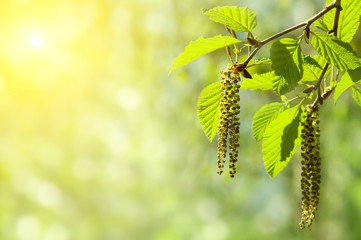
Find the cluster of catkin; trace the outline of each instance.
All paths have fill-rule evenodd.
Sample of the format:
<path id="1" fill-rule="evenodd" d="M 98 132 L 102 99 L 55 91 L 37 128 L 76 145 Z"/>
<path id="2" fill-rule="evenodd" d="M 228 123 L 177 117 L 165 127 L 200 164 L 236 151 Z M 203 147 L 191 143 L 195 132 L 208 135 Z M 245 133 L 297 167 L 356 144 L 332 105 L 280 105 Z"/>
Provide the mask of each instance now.
<path id="1" fill-rule="evenodd" d="M 238 116 L 240 112 L 239 102 L 240 100 L 239 94 L 240 84 L 239 86 L 240 78 L 239 73 L 234 73 L 233 70 L 234 67 L 230 65 L 227 70 L 221 70 L 221 82 L 222 90 L 220 104 L 220 121 L 218 127 L 218 152 L 217 159 L 218 170 L 217 172 L 220 176 L 223 172 L 223 170 L 227 153 L 227 139 L 229 142 L 229 175 L 233 178 L 236 172 L 236 164 L 238 156 L 239 138 L 239 128 L 240 124 Z"/>
<path id="2" fill-rule="evenodd" d="M 317 105 L 313 107 L 307 104 L 305 119 L 303 122 L 302 137 L 301 152 L 302 159 L 301 163 L 302 167 L 301 178 L 302 202 L 302 213 L 300 225 L 301 229 L 306 227 L 310 229 L 312 223 L 315 217 L 315 212 L 316 212 L 319 200 L 319 193 L 321 181 L 320 167 L 321 161 L 320 154 L 320 134 L 318 114 L 319 106 Z"/>

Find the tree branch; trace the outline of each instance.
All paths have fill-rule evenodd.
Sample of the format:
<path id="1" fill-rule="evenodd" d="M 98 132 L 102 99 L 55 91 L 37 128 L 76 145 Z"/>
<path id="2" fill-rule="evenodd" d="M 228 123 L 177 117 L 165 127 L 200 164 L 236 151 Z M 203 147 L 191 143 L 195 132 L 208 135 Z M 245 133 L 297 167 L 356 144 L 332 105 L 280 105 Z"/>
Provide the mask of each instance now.
<path id="1" fill-rule="evenodd" d="M 242 68 L 246 68 L 248 64 L 262 46 L 275 39 L 288 33 L 298 29 L 302 27 L 308 27 L 314 22 L 332 9 L 337 8 L 336 14 L 337 16 L 338 13 L 337 22 L 338 22 L 340 7 L 341 9 L 340 1 L 342 0 L 334 0 L 331 4 L 327 5 L 324 9 L 311 18 L 301 23 L 289 28 L 274 35 L 264 40 L 259 42 L 260 45 L 254 49 L 254 50 L 249 56 L 242 64 Z M 337 30 L 337 25 L 336 27 L 336 32 Z M 335 22 L 336 20 L 336 16 L 335 17 Z"/>

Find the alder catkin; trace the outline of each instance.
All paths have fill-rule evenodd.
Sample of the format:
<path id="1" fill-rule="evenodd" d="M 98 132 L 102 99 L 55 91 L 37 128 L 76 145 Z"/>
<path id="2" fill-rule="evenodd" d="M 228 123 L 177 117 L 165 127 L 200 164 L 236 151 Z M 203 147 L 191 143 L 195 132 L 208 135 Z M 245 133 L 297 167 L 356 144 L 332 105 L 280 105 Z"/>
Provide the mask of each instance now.
<path id="1" fill-rule="evenodd" d="M 238 158 L 239 136 L 239 128 L 240 124 L 239 120 L 238 115 L 240 111 L 239 103 L 240 99 L 239 94 L 240 84 L 239 86 L 240 78 L 239 73 L 233 73 L 234 66 L 229 65 L 228 70 L 221 70 L 221 85 L 222 89 L 220 105 L 220 121 L 218 127 L 218 150 L 217 161 L 218 169 L 217 173 L 221 175 L 223 172 L 223 170 L 227 153 L 227 138 L 229 142 L 229 175 L 233 178 L 236 172 L 236 163 Z"/>
<path id="2" fill-rule="evenodd" d="M 301 146 L 302 154 L 301 152 L 302 159 L 301 163 L 302 167 L 301 176 L 302 205 L 302 212 L 300 226 L 302 228 L 310 228 L 315 217 L 315 212 L 316 212 L 319 200 L 319 194 L 321 179 L 321 170 L 320 166 L 321 162 L 320 153 L 320 133 L 318 115 L 319 105 L 312 107 L 307 104 L 305 119 L 302 124 L 303 124 L 302 135 L 301 133 L 302 141 Z"/>

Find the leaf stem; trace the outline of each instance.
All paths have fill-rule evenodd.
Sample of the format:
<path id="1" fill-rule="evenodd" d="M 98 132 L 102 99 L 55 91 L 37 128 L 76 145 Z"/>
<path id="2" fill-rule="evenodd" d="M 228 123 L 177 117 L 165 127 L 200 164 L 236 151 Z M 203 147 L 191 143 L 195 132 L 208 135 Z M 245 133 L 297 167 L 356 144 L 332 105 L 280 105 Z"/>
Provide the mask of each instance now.
<path id="1" fill-rule="evenodd" d="M 312 103 L 312 107 L 315 107 L 319 102 L 319 104 L 323 104 L 323 99 L 321 91 L 321 83 L 324 76 L 326 72 L 329 65 L 329 63 L 327 62 L 324 67 L 320 77 L 315 87 L 318 91 L 318 94 L 313 104 Z M 335 0 L 332 4 L 336 9 L 333 27 L 332 31 L 334 36 L 338 37 L 337 36 L 337 32 L 339 23 L 340 12 L 342 9 L 341 4 L 341 0 Z M 332 88 L 331 92 L 333 90 Z"/>
<path id="2" fill-rule="evenodd" d="M 287 100 L 287 103 L 289 103 L 296 100 L 300 98 L 301 97 L 297 96 L 291 99 Z"/>
<path id="3" fill-rule="evenodd" d="M 230 47 L 228 46 L 226 46 L 226 50 L 227 54 L 229 57 L 232 64 L 233 66 L 234 64 L 234 62 L 231 54 Z M 226 25 L 224 25 L 225 29 L 229 32 L 231 36 L 237 39 L 237 36 L 236 36 L 234 31 L 229 29 Z M 237 50 L 238 49 L 238 45 L 235 44 L 234 46 Z M 237 58 L 236 61 L 237 63 Z"/>
<path id="4" fill-rule="evenodd" d="M 327 62 L 324 67 L 322 72 L 316 85 L 315 84 L 315 88 L 316 90 L 317 88 L 318 94 L 314 102 L 311 107 L 313 108 L 315 106 L 319 103 L 322 104 L 323 102 L 322 94 L 321 89 L 321 84 L 325 74 L 326 73 L 329 66 L 329 63 Z"/>

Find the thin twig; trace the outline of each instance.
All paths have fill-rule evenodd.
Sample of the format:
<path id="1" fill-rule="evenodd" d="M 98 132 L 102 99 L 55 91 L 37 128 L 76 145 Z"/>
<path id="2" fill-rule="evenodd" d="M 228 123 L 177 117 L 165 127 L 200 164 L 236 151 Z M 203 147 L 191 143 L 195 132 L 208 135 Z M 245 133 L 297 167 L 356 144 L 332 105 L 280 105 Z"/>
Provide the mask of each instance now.
<path id="1" fill-rule="evenodd" d="M 233 66 L 234 64 L 234 62 L 231 54 L 230 47 L 228 46 L 226 46 L 226 50 L 227 54 L 229 57 L 232 64 Z"/>
<path id="2" fill-rule="evenodd" d="M 315 107 L 318 103 L 322 104 L 323 103 L 323 99 L 321 91 L 321 83 L 324 76 L 328 68 L 329 64 L 330 63 L 326 63 L 324 68 L 318 81 L 315 87 L 318 91 L 318 93 L 317 97 L 312 105 L 312 107 Z M 340 11 L 342 10 L 341 4 L 341 0 L 336 0 L 331 4 L 334 4 L 336 9 L 333 27 L 332 31 L 334 36 L 337 36 L 337 34 L 339 22 Z"/>
<path id="3" fill-rule="evenodd" d="M 226 46 L 226 50 L 227 54 L 229 57 L 232 64 L 233 66 L 234 64 L 234 63 L 231 53 L 230 47 L 228 46 Z M 225 24 L 224 26 L 227 32 L 228 31 L 232 36 L 232 37 L 237 38 L 235 35 L 234 31 L 230 30 Z"/>
<path id="4" fill-rule="evenodd" d="M 333 31 L 334 36 L 337 36 L 338 28 L 340 13 L 340 12 L 342 9 L 341 4 L 341 0 L 336 0 L 334 1 L 336 6 L 336 11 L 334 20 Z"/>
<path id="5" fill-rule="evenodd" d="M 230 32 L 232 36 L 233 37 L 237 39 L 237 36 L 234 30 L 231 29 L 230 31 L 232 32 Z M 239 48 L 238 44 L 234 44 L 235 49 L 238 50 L 239 50 Z"/>
<path id="6" fill-rule="evenodd" d="M 301 23 L 289 28 L 274 35 L 264 40 L 259 42 L 259 46 L 254 49 L 254 50 L 243 63 L 242 66 L 245 68 L 247 65 L 259 50 L 262 46 L 273 40 L 286 34 L 302 27 L 308 27 L 314 22 L 332 9 L 335 8 L 340 8 L 340 1 L 342 0 L 336 0 L 331 3 L 332 4 L 327 5 L 324 9 L 311 18 Z"/>
<path id="7" fill-rule="evenodd" d="M 329 63 L 327 62 L 324 67 L 322 72 L 318 80 L 318 81 L 315 86 L 315 90 L 316 88 L 318 92 L 318 94 L 313 104 L 312 103 L 312 107 L 316 106 L 318 103 L 322 104 L 322 100 L 321 85 L 323 79 L 326 73 L 329 66 Z"/>

